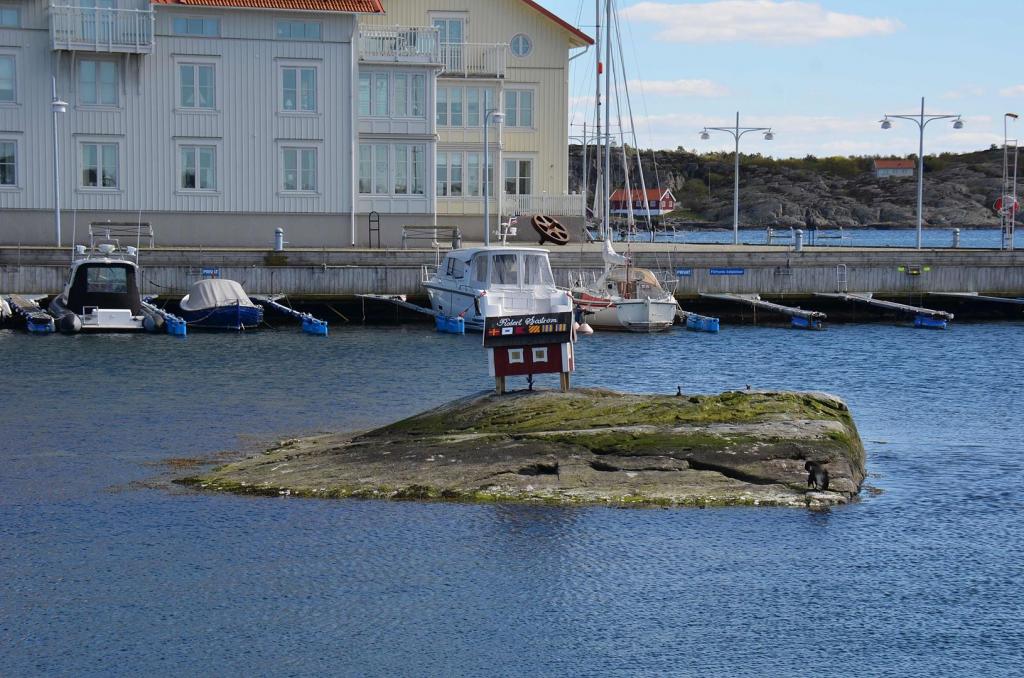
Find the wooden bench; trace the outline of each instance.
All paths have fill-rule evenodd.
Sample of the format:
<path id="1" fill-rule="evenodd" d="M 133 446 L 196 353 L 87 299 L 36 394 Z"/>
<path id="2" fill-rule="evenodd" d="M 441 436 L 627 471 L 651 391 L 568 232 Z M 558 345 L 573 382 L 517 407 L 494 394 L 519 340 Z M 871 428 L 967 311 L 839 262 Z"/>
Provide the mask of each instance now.
<path id="1" fill-rule="evenodd" d="M 403 226 L 402 233 L 402 248 L 407 249 L 408 243 L 427 242 L 433 247 L 441 247 L 441 242 L 449 242 L 452 249 L 456 249 L 462 246 L 462 236 L 460 228 L 453 226 Z"/>

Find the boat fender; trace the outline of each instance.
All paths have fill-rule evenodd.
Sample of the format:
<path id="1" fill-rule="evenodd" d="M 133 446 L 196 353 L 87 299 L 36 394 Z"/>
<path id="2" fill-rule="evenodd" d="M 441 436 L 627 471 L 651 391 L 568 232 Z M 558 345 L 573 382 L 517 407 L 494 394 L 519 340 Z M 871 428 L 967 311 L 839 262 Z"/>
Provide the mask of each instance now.
<path id="1" fill-rule="evenodd" d="M 68 313 L 60 317 L 59 324 L 59 328 L 62 333 L 71 334 L 79 332 L 82 328 L 81 320 L 78 315 L 72 313 Z"/>
<path id="2" fill-rule="evenodd" d="M 592 335 L 594 332 L 593 328 L 587 323 L 585 322 L 579 325 L 578 331 L 577 329 L 578 334 L 585 335 Z"/>

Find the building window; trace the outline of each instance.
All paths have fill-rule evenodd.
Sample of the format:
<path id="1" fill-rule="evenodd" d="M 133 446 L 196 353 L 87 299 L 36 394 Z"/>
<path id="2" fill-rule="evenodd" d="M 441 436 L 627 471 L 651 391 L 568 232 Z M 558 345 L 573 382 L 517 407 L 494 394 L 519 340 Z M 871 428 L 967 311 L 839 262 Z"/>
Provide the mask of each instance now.
<path id="1" fill-rule="evenodd" d="M 359 168 L 358 185 L 360 194 L 395 195 L 424 195 L 426 147 L 418 144 L 359 144 Z"/>
<path id="2" fill-rule="evenodd" d="M 373 98 L 374 114 L 378 116 L 386 117 L 390 114 L 389 107 L 389 75 L 386 73 L 378 73 L 374 75 L 374 87 Z"/>
<path id="3" fill-rule="evenodd" d="M 181 146 L 181 179 L 180 188 L 186 190 L 216 190 L 215 165 L 216 148 L 212 146 Z"/>
<path id="4" fill-rule="evenodd" d="M 548 347 L 532 347 L 532 361 L 535 363 L 548 362 Z"/>
<path id="5" fill-rule="evenodd" d="M 6 7 L 0 7 L 0 27 L 7 27 L 16 28 L 20 26 L 20 13 L 18 8 Z"/>
<path id="6" fill-rule="evenodd" d="M 283 155 L 284 175 L 283 182 L 283 191 L 315 192 L 317 188 L 317 150 L 310 148 L 283 148 Z"/>
<path id="7" fill-rule="evenodd" d="M 79 64 L 79 74 L 78 83 L 80 104 L 87 105 L 114 106 L 118 105 L 118 64 L 112 61 L 82 60 Z"/>
<path id="8" fill-rule="evenodd" d="M 282 72 L 282 110 L 293 112 L 316 112 L 316 69 L 312 67 L 283 67 Z"/>
<path id="9" fill-rule="evenodd" d="M 518 127 L 529 128 L 533 126 L 533 90 L 507 90 L 505 94 L 505 125 L 509 127 Z"/>
<path id="10" fill-rule="evenodd" d="M 444 197 L 448 196 L 448 152 L 436 152 L 436 197 Z"/>
<path id="11" fill-rule="evenodd" d="M 518 57 L 524 57 L 528 56 L 532 49 L 532 42 L 527 35 L 521 33 L 514 36 L 510 43 L 510 47 L 512 54 Z"/>
<path id="12" fill-rule="evenodd" d="M 183 17 L 173 18 L 172 27 L 172 32 L 177 35 L 205 37 L 219 37 L 220 33 L 220 18 Z"/>
<path id="13" fill-rule="evenodd" d="M 466 127 L 473 128 L 481 126 L 487 111 L 494 109 L 494 90 L 490 88 L 472 87 L 443 87 L 438 89 L 437 104 L 437 125 L 447 127 Z"/>
<path id="14" fill-rule="evenodd" d="M 82 143 L 81 147 L 82 167 L 82 178 L 81 187 L 86 188 L 119 188 L 118 147 L 117 143 Z"/>
<path id="15" fill-rule="evenodd" d="M 17 185 L 16 160 L 16 150 L 17 146 L 15 141 L 7 140 L 0 140 L 0 186 L 12 187 Z"/>
<path id="16" fill-rule="evenodd" d="M 420 118 L 425 117 L 425 76 L 421 74 L 413 74 L 411 80 L 411 105 L 410 116 Z"/>
<path id="17" fill-rule="evenodd" d="M 321 38 L 321 24 L 318 22 L 310 22 L 284 20 L 276 22 L 276 35 L 278 39 L 289 40 L 300 40 L 319 41 Z"/>
<path id="18" fill-rule="evenodd" d="M 504 163 L 505 177 L 505 194 L 528 195 L 532 193 L 532 160 L 522 159 L 506 159 Z"/>
<path id="19" fill-rule="evenodd" d="M 454 87 L 449 89 L 448 95 L 450 111 L 449 114 L 449 126 L 454 127 L 462 127 L 464 123 L 462 101 L 463 89 L 460 87 Z"/>
<path id="20" fill-rule="evenodd" d="M 448 88 L 438 87 L 436 95 L 436 125 L 445 127 L 448 126 L 448 106 L 447 102 Z"/>
<path id="21" fill-rule="evenodd" d="M 514 348 L 512 349 L 508 349 L 508 362 L 511 364 L 522 364 L 525 362 L 524 355 L 524 349 L 520 348 Z"/>
<path id="22" fill-rule="evenodd" d="M 178 105 L 182 108 L 215 109 L 215 67 L 211 64 L 194 64 L 188 63 L 179 65 L 180 96 Z"/>
<path id="23" fill-rule="evenodd" d="M 465 41 L 464 34 L 464 20 L 460 18 L 439 18 L 433 20 L 432 25 L 439 30 L 439 41 L 441 45 L 456 44 L 461 44 Z"/>
<path id="24" fill-rule="evenodd" d="M 379 72 L 375 73 L 364 72 L 359 75 L 358 102 L 359 116 L 389 117 L 424 117 L 425 77 L 420 74 Z"/>
<path id="25" fill-rule="evenodd" d="M 436 175 L 438 196 L 462 197 L 460 196 L 477 197 L 481 196 L 481 183 L 483 179 L 481 172 L 483 153 L 479 152 L 443 152 L 437 154 Z M 488 187 L 489 195 L 493 195 L 494 158 L 492 154 L 489 158 Z"/>
<path id="26" fill-rule="evenodd" d="M 10 55 L 0 55 L 0 103 L 12 103 L 16 101 L 16 66 L 15 57 Z"/>

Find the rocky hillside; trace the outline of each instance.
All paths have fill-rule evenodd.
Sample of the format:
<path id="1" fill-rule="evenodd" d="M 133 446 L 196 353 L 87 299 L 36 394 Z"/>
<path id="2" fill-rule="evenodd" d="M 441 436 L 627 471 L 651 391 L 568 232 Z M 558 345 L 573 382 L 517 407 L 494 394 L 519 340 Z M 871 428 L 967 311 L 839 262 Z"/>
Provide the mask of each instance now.
<path id="1" fill-rule="evenodd" d="M 912 227 L 916 222 L 916 177 L 875 179 L 871 157 L 808 158 L 775 160 L 758 155 L 742 156 L 740 173 L 740 221 L 743 226 L 818 227 Z M 925 225 L 936 227 L 999 227 L 999 218 L 991 207 L 1001 193 L 1002 157 L 1001 148 L 964 154 L 946 154 L 925 157 L 924 208 Z M 681 148 L 671 151 L 643 152 L 645 178 L 649 186 L 658 184 L 671 188 L 679 203 L 675 219 L 727 226 L 732 224 L 733 178 L 733 155 L 729 153 L 697 154 Z M 581 191 L 583 166 L 580 146 L 570 148 L 570 191 Z M 618 162 L 612 184 L 622 186 L 622 162 Z"/>

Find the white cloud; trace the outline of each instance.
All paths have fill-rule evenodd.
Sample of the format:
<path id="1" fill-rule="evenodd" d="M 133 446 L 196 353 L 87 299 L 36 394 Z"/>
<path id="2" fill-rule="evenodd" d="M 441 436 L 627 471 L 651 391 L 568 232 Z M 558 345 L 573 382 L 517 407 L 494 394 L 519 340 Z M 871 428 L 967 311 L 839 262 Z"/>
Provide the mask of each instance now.
<path id="1" fill-rule="evenodd" d="M 699 97 L 718 97 L 727 95 L 730 91 L 725 86 L 706 79 L 680 79 L 678 80 L 634 80 L 629 82 L 630 88 L 641 92 L 646 95 L 694 96 Z"/>
<path id="2" fill-rule="evenodd" d="M 999 91 L 999 94 L 1004 97 L 1009 97 L 1020 96 L 1024 95 L 1024 85 L 1015 85 L 1008 87 L 1004 88 Z"/>
<path id="3" fill-rule="evenodd" d="M 888 18 L 877 18 L 827 11 L 819 4 L 794 0 L 717 0 L 712 2 L 680 5 L 661 2 L 642 2 L 621 10 L 620 15 L 625 19 L 659 24 L 660 29 L 655 35 L 656 39 L 667 42 L 707 43 L 711 42 L 754 41 L 773 44 L 804 43 L 820 40 L 893 33 L 903 27 L 899 21 Z"/>
<path id="4" fill-rule="evenodd" d="M 987 93 L 986 89 L 982 87 L 974 85 L 968 85 L 958 89 L 947 91 L 942 96 L 943 99 L 956 100 L 967 98 L 972 98 L 985 96 Z"/>

